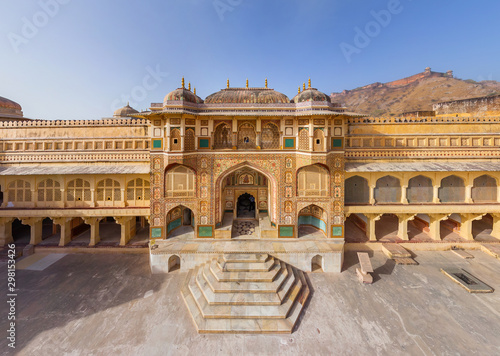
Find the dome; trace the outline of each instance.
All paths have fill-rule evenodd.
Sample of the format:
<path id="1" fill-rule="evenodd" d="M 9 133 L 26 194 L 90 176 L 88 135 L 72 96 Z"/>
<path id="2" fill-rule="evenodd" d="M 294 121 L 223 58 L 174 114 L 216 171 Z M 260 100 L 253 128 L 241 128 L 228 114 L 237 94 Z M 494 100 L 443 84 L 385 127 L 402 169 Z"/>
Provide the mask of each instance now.
<path id="1" fill-rule="evenodd" d="M 23 117 L 22 107 L 17 103 L 4 97 L 0 97 L 0 121 L 10 121 L 29 120 Z"/>
<path id="2" fill-rule="evenodd" d="M 272 89 L 266 88 L 227 88 L 208 96 L 205 100 L 205 104 L 219 104 L 228 103 L 232 104 L 239 103 L 262 104 L 280 104 L 289 103 L 290 101 L 287 96 Z"/>
<path id="3" fill-rule="evenodd" d="M 0 108 L 10 109 L 17 110 L 22 110 L 22 107 L 17 103 L 13 101 L 6 98 L 0 96 Z"/>
<path id="4" fill-rule="evenodd" d="M 203 100 L 199 97 L 189 90 L 185 88 L 179 88 L 175 90 L 166 95 L 164 99 L 164 104 L 168 101 L 185 101 L 197 104 L 202 103 L 203 103 Z"/>
<path id="5" fill-rule="evenodd" d="M 308 88 L 303 91 L 295 96 L 292 101 L 295 103 L 307 102 L 308 101 L 317 101 L 321 102 L 322 101 L 331 103 L 331 98 L 326 94 L 321 92 L 315 88 Z"/>
<path id="6" fill-rule="evenodd" d="M 129 106 L 129 104 L 128 104 L 122 108 L 119 109 L 114 112 L 114 117 L 129 117 L 130 115 L 139 113 L 138 111 Z"/>

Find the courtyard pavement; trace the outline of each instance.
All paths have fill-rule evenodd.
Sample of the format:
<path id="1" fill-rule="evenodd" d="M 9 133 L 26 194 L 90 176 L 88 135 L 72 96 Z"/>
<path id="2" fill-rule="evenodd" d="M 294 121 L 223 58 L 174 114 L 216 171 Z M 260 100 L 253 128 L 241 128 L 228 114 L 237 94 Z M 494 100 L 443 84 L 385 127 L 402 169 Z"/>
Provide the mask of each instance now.
<path id="1" fill-rule="evenodd" d="M 469 251 L 476 257 L 471 260 L 463 260 L 450 251 L 442 252 L 417 252 L 418 267 L 396 265 L 379 252 L 372 253 L 371 261 L 375 270 L 373 285 L 360 285 L 355 274 L 357 259 L 355 253 L 347 252 L 343 272 L 339 274 L 309 273 L 308 277 L 313 293 L 292 335 L 198 335 L 181 297 L 180 288 L 186 274 L 150 275 L 147 254 L 68 254 L 59 259 L 50 256 L 51 266 L 44 265 L 36 254 L 27 259 L 18 261 L 17 280 L 17 346 L 14 353 L 7 346 L 7 308 L 5 302 L 0 303 L 1 323 L 0 352 L 4 354 L 37 355 L 258 355 L 500 355 L 500 261 L 480 251 Z M 495 289 L 492 294 L 469 294 L 439 271 L 443 267 L 462 267 Z M 1 289 L 6 291 L 6 278 L 1 278 Z M 2 261 L 1 272 L 6 277 L 6 265 Z M 30 264 L 44 270 L 28 270 Z"/>

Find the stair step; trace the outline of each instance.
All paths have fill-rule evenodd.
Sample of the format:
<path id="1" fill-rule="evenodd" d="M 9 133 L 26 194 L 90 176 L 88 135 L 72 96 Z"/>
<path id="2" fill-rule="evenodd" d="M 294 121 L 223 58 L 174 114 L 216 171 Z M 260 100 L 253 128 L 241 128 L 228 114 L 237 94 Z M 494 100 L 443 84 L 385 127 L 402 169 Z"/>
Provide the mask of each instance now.
<path id="1" fill-rule="evenodd" d="M 208 264 L 204 265 L 202 271 L 206 281 L 207 281 L 209 286 L 214 293 L 226 293 L 230 292 L 237 293 L 276 293 L 280 287 L 287 279 L 289 271 L 283 262 L 277 278 L 271 282 L 241 282 L 237 281 L 231 282 L 224 282 L 218 281 L 212 272 Z"/>
<path id="2" fill-rule="evenodd" d="M 225 262 L 223 258 L 217 259 L 217 263 L 221 271 L 234 272 L 266 272 L 270 270 L 272 266 L 276 264 L 276 261 L 272 258 L 267 261 L 263 262 Z"/>
<path id="3" fill-rule="evenodd" d="M 264 262 L 268 259 L 269 255 L 267 254 L 249 254 L 239 253 L 236 253 L 232 254 L 224 254 L 223 257 L 224 261 L 232 263 L 233 262 L 249 262 L 253 263 Z"/>
<path id="4" fill-rule="evenodd" d="M 285 319 L 290 311 L 296 299 L 301 296 L 302 281 L 297 279 L 281 305 L 210 305 L 199 287 L 194 280 L 195 276 L 198 271 L 197 267 L 190 277 L 190 282 L 188 282 L 188 286 L 202 315 L 206 319 L 280 319 Z"/>
<path id="5" fill-rule="evenodd" d="M 212 291 L 203 275 L 203 269 L 199 268 L 197 273 L 195 279 L 198 286 L 202 292 L 209 305 L 281 305 L 281 300 L 277 293 L 233 293 L 235 292 L 227 293 L 215 293 Z"/>
<path id="6" fill-rule="evenodd" d="M 272 282 L 277 276 L 281 268 L 280 264 L 274 263 L 269 271 L 264 272 L 262 271 L 240 272 L 224 272 L 220 269 L 218 263 L 214 258 L 210 264 L 210 268 L 212 273 L 219 282 Z"/>

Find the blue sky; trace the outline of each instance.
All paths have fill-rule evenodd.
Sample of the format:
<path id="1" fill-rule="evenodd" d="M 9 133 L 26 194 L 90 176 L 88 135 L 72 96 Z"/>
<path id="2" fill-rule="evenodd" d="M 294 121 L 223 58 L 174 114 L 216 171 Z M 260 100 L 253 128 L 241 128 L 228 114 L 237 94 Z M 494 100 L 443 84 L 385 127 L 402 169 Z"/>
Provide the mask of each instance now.
<path id="1" fill-rule="evenodd" d="M 299 85 L 311 77 L 313 86 L 327 93 L 350 89 L 377 81 L 386 82 L 417 73 L 429 66 L 436 71 L 454 70 L 456 77 L 475 80 L 500 79 L 498 60 L 500 56 L 500 1 L 487 1 L 367 0 L 179 0 L 175 1 L 103 0 L 60 0 L 8 1 L 0 2 L 0 95 L 21 103 L 26 117 L 48 119 L 94 119 L 112 116 L 113 108 L 125 105 L 128 98 L 139 110 L 147 109 L 151 102 L 161 102 L 168 92 L 180 86 L 182 75 L 193 84 L 202 98 L 225 87 L 227 77 L 233 86 L 244 86 L 247 77 L 251 86 L 263 86 L 266 76 L 271 87 L 293 98 Z"/>

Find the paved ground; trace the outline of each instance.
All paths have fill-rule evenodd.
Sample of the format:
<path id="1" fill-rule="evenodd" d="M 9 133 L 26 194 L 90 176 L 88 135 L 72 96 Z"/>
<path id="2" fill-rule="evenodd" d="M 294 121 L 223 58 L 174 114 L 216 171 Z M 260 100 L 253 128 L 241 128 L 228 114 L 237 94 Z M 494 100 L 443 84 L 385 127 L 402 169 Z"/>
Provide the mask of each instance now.
<path id="1" fill-rule="evenodd" d="M 353 253 L 346 254 L 345 271 L 339 274 L 308 273 L 313 294 L 295 332 L 290 335 L 197 335 L 179 291 L 186 274 L 149 275 L 148 255 L 133 255 L 69 254 L 42 271 L 18 270 L 18 313 L 17 352 L 21 355 L 93 354 L 98 355 L 249 355 L 257 354 L 318 355 L 500 355 L 500 261 L 479 251 L 470 252 L 477 258 L 466 261 L 449 252 L 420 252 L 416 258 L 420 266 L 396 266 L 377 251 L 372 257 L 375 273 L 375 284 L 360 286 L 355 275 L 356 261 Z M 477 295 L 469 294 L 442 274 L 438 268 L 451 266 L 464 268 L 494 288 L 496 293 Z M 6 330 L 6 303 L 0 303 L 0 330 Z M 0 352 L 7 354 L 6 339 L 3 335 L 0 339 Z M 5 278 L 1 278 L 1 288 L 5 291 Z M 5 277 L 5 265 L 1 265 L 1 272 Z"/>

